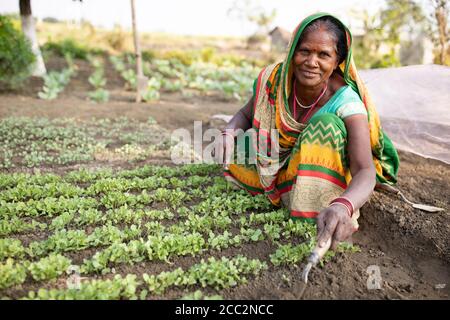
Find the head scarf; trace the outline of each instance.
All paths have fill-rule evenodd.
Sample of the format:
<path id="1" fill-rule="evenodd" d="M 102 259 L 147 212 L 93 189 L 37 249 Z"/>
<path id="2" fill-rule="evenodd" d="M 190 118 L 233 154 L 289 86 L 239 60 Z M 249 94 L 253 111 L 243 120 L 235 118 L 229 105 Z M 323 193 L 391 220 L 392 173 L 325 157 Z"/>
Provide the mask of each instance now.
<path id="1" fill-rule="evenodd" d="M 261 182 L 264 188 L 273 185 L 276 175 L 273 168 L 281 168 L 289 160 L 289 156 L 298 139 L 301 132 L 307 124 L 298 123 L 293 117 L 289 109 L 288 99 L 291 91 L 293 74 L 292 61 L 298 42 L 305 28 L 312 22 L 322 17 L 329 16 L 337 20 L 344 29 L 346 33 L 348 54 L 339 66 L 343 74 L 345 83 L 358 93 L 367 110 L 373 159 L 376 170 L 378 182 L 392 184 L 396 182 L 399 163 L 398 155 L 390 140 L 381 129 L 381 123 L 373 102 L 364 84 L 358 74 L 352 55 L 352 37 L 349 29 L 337 18 L 327 13 L 317 13 L 304 19 L 293 32 L 284 61 L 280 63 L 270 65 L 261 71 L 254 86 L 254 113 L 253 126 L 259 137 L 263 136 L 269 144 L 267 155 L 270 155 L 271 130 L 278 129 L 279 135 L 279 158 L 275 160 L 258 152 L 256 166 L 261 178 Z"/>

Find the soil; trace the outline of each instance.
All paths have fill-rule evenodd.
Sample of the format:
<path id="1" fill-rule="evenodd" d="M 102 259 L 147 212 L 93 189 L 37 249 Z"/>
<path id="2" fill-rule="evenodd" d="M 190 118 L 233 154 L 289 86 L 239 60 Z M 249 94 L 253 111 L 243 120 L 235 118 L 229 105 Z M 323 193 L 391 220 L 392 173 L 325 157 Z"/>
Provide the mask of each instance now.
<path id="1" fill-rule="evenodd" d="M 308 299 L 450 299 L 450 293 L 450 195 L 450 166 L 437 161 L 425 159 L 410 153 L 400 152 L 401 163 L 398 186 L 410 201 L 442 207 L 445 211 L 434 213 L 427 213 L 411 207 L 395 195 L 377 191 L 361 210 L 360 229 L 353 237 L 353 242 L 361 248 L 361 252 L 350 254 L 338 254 L 322 268 L 312 269 L 310 276 L 310 281 L 303 298 Z M 106 73 L 111 94 L 110 103 L 96 104 L 86 100 L 90 88 L 86 78 L 92 71 L 87 62 L 75 61 L 80 68 L 77 76 L 58 99 L 51 101 L 40 100 L 36 96 L 42 85 L 41 79 L 30 79 L 24 88 L 12 92 L 0 89 L 0 118 L 12 116 L 42 117 L 55 118 L 59 117 L 83 119 L 100 118 L 113 118 L 124 116 L 142 121 L 152 117 L 163 127 L 169 130 L 185 128 L 193 132 L 193 121 L 203 121 L 204 129 L 215 124 L 209 118 L 215 114 L 233 114 L 242 106 L 240 102 L 228 101 L 216 96 L 207 96 L 186 98 L 179 94 L 163 93 L 160 102 L 134 104 L 134 93 L 123 89 L 124 82 L 109 67 Z M 274 267 L 269 265 L 269 270 L 247 284 L 221 291 L 224 299 L 297 299 L 302 265 L 291 267 Z M 223 250 L 219 255 L 245 254 L 252 258 L 268 260 L 268 255 L 274 250 L 269 243 L 264 242 L 253 245 L 245 245 L 238 253 L 236 249 Z M 120 273 L 143 273 L 147 270 L 164 271 L 167 267 L 160 263 L 151 262 L 117 268 Z M 369 265 L 379 269 L 381 278 L 380 289 L 368 289 Z M 199 257 L 179 257 L 173 264 L 185 267 L 199 261 Z M 170 164 L 170 159 L 156 156 L 144 163 Z M 62 59 L 52 59 L 48 65 L 48 69 L 60 69 L 63 65 Z M 183 290 L 173 289 L 165 293 L 164 298 L 172 299 L 181 295 Z M 125 164 L 98 161 L 89 165 L 101 167 L 105 165 L 127 167 Z M 53 172 L 59 173 L 76 168 L 77 165 L 58 168 Z M 202 289 L 206 295 L 209 290 Z"/>

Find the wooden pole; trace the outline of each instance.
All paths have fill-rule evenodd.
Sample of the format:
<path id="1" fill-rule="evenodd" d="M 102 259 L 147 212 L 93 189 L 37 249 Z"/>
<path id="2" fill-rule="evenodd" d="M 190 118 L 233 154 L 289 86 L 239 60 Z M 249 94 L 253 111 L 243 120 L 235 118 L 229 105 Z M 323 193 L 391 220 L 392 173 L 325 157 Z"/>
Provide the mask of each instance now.
<path id="1" fill-rule="evenodd" d="M 142 94 L 147 87 L 148 79 L 144 76 L 142 66 L 142 59 L 140 46 L 138 37 L 138 33 L 136 24 L 135 5 L 135 1 L 131 0 L 132 19 L 132 23 L 134 43 L 135 50 L 136 64 L 137 86 L 136 98 L 136 102 L 141 102 L 142 98 Z"/>

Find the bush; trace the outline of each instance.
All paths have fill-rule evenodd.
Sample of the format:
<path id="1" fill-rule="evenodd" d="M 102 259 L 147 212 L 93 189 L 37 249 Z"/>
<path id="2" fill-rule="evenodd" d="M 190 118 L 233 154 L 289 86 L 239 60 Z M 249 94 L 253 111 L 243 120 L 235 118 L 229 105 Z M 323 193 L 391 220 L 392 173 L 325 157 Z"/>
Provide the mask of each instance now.
<path id="1" fill-rule="evenodd" d="M 146 50 L 142 51 L 142 57 L 143 61 L 151 62 L 157 57 L 156 53 L 152 50 Z"/>
<path id="2" fill-rule="evenodd" d="M 56 54 L 62 57 L 69 55 L 73 57 L 78 59 L 87 60 L 89 54 L 102 54 L 104 51 L 97 49 L 92 49 L 78 43 L 72 39 L 66 39 L 60 42 L 48 42 L 43 46 L 43 50 L 49 52 Z"/>
<path id="3" fill-rule="evenodd" d="M 105 39 L 109 46 L 115 50 L 118 51 L 124 51 L 126 48 L 126 35 L 125 33 L 119 25 L 115 25 L 113 31 L 109 32 L 105 35 Z"/>
<path id="4" fill-rule="evenodd" d="M 0 82 L 4 83 L 9 87 L 16 87 L 28 77 L 31 75 L 31 67 L 35 60 L 35 57 L 31 49 L 30 43 L 20 31 L 14 28 L 10 19 L 4 16 L 0 16 Z"/>
<path id="5" fill-rule="evenodd" d="M 171 60 L 177 60 L 186 66 L 190 66 L 191 65 L 200 58 L 200 53 L 195 51 L 189 51 L 174 50 L 163 53 L 161 56 L 162 59 Z"/>

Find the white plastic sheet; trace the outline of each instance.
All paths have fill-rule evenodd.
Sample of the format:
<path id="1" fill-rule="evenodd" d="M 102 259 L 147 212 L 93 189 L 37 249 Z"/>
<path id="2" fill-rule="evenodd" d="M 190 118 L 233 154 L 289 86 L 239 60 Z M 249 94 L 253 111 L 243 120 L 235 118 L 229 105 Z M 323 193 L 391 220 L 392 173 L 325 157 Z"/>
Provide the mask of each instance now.
<path id="1" fill-rule="evenodd" d="M 435 65 L 418 65 L 396 68 L 364 70 L 360 71 L 360 75 L 367 87 L 375 103 L 380 116 L 383 128 L 398 149 L 414 153 L 427 158 L 432 158 L 450 164 L 450 67 Z"/>

